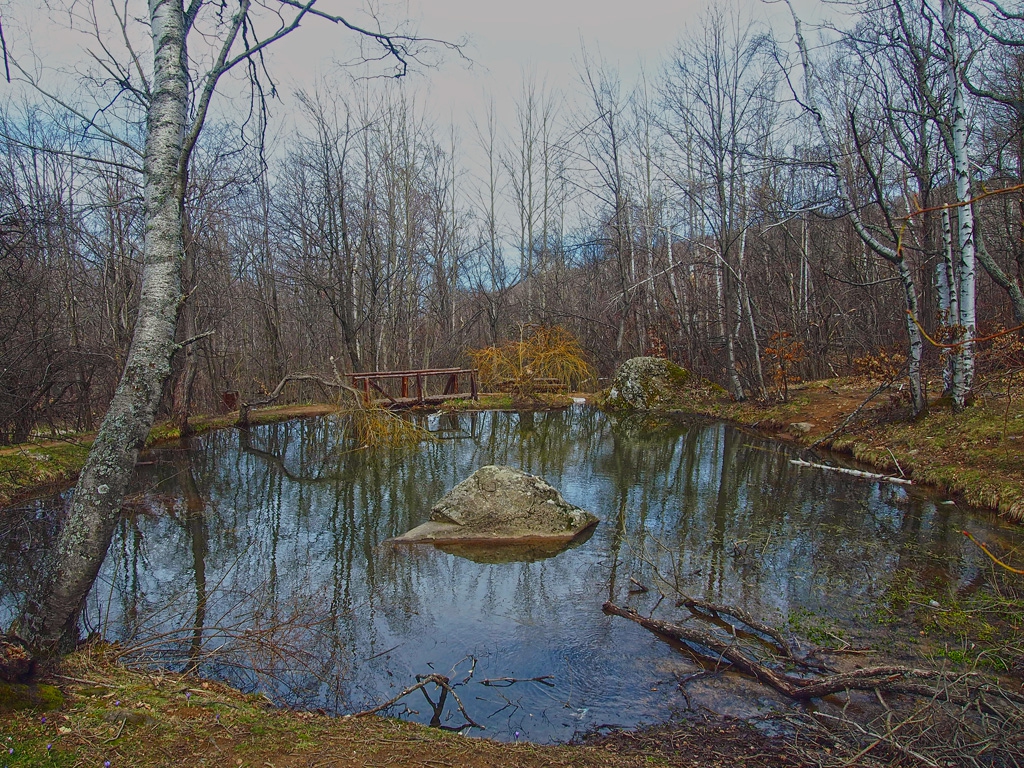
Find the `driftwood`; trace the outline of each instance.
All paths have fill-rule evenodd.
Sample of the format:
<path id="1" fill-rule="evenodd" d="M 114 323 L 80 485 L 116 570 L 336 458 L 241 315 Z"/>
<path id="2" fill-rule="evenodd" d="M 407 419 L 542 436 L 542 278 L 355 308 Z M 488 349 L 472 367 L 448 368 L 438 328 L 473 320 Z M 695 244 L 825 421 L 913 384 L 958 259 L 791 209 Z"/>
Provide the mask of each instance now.
<path id="1" fill-rule="evenodd" d="M 924 679 L 937 677 L 939 673 L 898 666 L 878 666 L 817 678 L 801 678 L 779 672 L 746 656 L 737 645 L 725 642 L 708 632 L 642 616 L 636 610 L 618 607 L 609 601 L 603 604 L 603 612 L 626 618 L 657 634 L 686 644 L 692 652 L 706 661 L 717 664 L 724 660 L 739 670 L 793 699 L 808 700 L 847 690 L 898 690 L 935 696 L 938 692 L 930 687 L 912 683 L 903 685 L 910 678 Z M 735 615 L 730 608 L 729 613 Z"/>
<path id="2" fill-rule="evenodd" d="M 868 479 L 877 480 L 898 484 L 912 485 L 913 481 L 909 479 L 896 477 L 880 474 L 810 462 L 798 459 L 791 459 L 789 463 L 803 467 L 807 467 L 847 474 L 854 476 Z"/>
<path id="3" fill-rule="evenodd" d="M 705 616 L 709 613 L 713 616 L 726 615 L 736 618 L 751 629 L 773 641 L 779 650 L 788 660 L 797 661 L 788 643 L 778 630 L 762 623 L 741 609 L 691 598 L 686 598 L 676 602 L 676 607 L 686 607 L 692 612 L 700 616 Z"/>
<path id="4" fill-rule="evenodd" d="M 429 724 L 434 727 L 441 727 L 441 715 L 449 692 L 457 703 L 459 710 L 466 721 L 466 725 L 485 730 L 485 726 L 478 724 L 468 715 L 460 698 L 451 685 L 448 677 L 438 674 L 430 674 L 422 676 L 416 675 L 417 683 L 408 687 L 391 699 L 378 706 L 350 715 L 352 717 L 362 717 L 375 714 L 392 706 L 404 697 L 418 690 L 422 692 L 433 710 L 433 714 Z M 432 683 L 437 686 L 441 692 L 437 702 L 431 699 L 426 690 L 426 686 Z M 458 730 L 466 726 L 461 726 L 457 729 L 450 730 Z"/>

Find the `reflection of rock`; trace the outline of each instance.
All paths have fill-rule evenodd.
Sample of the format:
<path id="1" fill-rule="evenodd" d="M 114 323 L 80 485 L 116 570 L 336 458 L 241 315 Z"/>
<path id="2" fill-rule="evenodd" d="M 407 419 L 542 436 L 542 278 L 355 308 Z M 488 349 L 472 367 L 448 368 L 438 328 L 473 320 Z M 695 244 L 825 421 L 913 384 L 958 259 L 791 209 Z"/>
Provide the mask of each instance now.
<path id="1" fill-rule="evenodd" d="M 596 527 L 592 525 L 571 539 L 535 540 L 520 542 L 450 541 L 437 543 L 436 547 L 444 552 L 476 562 L 490 564 L 501 564 L 515 562 L 532 562 L 550 558 L 584 543 L 590 539 Z"/>
<path id="2" fill-rule="evenodd" d="M 508 544 L 567 543 L 597 523 L 598 519 L 590 513 L 567 502 L 556 489 L 542 479 L 511 468 L 491 465 L 481 468 L 466 480 L 458 484 L 431 509 L 431 520 L 392 540 L 398 542 L 467 543 Z"/>
<path id="3" fill-rule="evenodd" d="M 617 372 L 607 393 L 603 399 L 603 405 L 612 410 L 632 409 L 637 410 L 646 410 L 659 408 L 676 407 L 683 404 L 684 389 L 691 375 L 688 371 L 665 359 L 652 357 L 636 357 L 624 362 Z"/>
<path id="4" fill-rule="evenodd" d="M 627 437 L 635 441 L 649 440 L 653 442 L 659 442 L 665 439 L 664 433 L 669 430 L 679 431 L 684 422 L 678 415 L 671 416 L 664 414 L 645 412 L 618 412 L 610 415 L 609 419 L 614 426 L 616 434 L 621 437 Z"/>

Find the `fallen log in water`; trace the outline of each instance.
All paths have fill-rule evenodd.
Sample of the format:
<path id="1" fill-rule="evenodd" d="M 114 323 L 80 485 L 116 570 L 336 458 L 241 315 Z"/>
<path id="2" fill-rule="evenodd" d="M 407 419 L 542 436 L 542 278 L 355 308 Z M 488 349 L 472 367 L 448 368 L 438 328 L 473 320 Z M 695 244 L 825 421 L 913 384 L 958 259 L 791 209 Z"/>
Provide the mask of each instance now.
<path id="1" fill-rule="evenodd" d="M 920 684 L 901 685 L 909 678 L 926 679 L 937 677 L 939 673 L 899 666 L 878 666 L 815 678 L 801 678 L 779 672 L 745 655 L 737 645 L 722 640 L 708 632 L 642 616 L 634 609 L 622 608 L 610 602 L 604 602 L 603 612 L 626 618 L 655 633 L 686 644 L 694 654 L 712 663 L 727 661 L 742 672 L 794 699 L 807 700 L 847 690 L 904 690 L 917 693 L 922 692 Z M 939 692 L 929 688 L 930 696 Z"/>
<path id="2" fill-rule="evenodd" d="M 914 484 L 912 480 L 906 478 L 902 478 L 857 470 L 810 462 L 798 459 L 791 459 L 790 463 L 798 466 L 807 467 L 847 474 L 857 477 L 888 482 L 896 484 L 902 484 L 909 485 Z"/>
<path id="3" fill-rule="evenodd" d="M 794 655 L 788 643 L 778 630 L 762 623 L 741 609 L 687 597 L 676 602 L 677 607 L 686 607 L 697 616 L 705 616 L 709 614 L 713 616 L 726 615 L 737 619 L 751 629 L 773 641 L 777 646 L 780 652 L 789 660 L 799 662 Z"/>

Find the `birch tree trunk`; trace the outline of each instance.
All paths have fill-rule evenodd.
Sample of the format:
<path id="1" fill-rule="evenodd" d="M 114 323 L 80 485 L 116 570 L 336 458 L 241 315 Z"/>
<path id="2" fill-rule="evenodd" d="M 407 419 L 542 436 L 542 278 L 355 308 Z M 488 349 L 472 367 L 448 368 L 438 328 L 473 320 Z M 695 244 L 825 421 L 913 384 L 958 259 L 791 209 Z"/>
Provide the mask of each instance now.
<path id="1" fill-rule="evenodd" d="M 825 118 L 818 106 L 815 96 L 809 56 L 800 21 L 789 0 L 785 0 L 792 15 L 804 79 L 803 107 L 813 120 L 827 152 L 827 162 L 835 176 L 840 197 L 847 210 L 855 230 L 864 244 L 879 256 L 890 262 L 897 270 L 903 289 L 907 312 L 905 325 L 909 341 L 908 358 L 908 380 L 910 385 L 913 413 L 918 416 L 927 410 L 927 395 L 921 371 L 924 344 L 921 332 L 916 320 L 919 316 L 917 292 L 912 272 L 902 252 L 879 241 L 866 226 L 853 199 L 845 174 L 837 155 L 837 150 L 825 125 Z"/>
<path id="2" fill-rule="evenodd" d="M 80 476 L 66 519 L 40 579 L 30 594 L 18 631 L 37 654 L 51 655 L 67 648 L 76 639 L 78 614 L 106 554 L 139 451 L 145 444 L 170 370 L 178 311 L 182 299 L 180 277 L 183 254 L 182 229 L 182 175 L 178 167 L 182 158 L 188 96 L 185 56 L 185 22 L 181 0 L 148 0 L 154 52 L 153 90 L 148 111 L 145 156 L 145 254 L 139 315 L 122 378 Z"/>
<path id="3" fill-rule="evenodd" d="M 958 298 L 955 293 L 954 287 L 956 283 L 953 256 L 953 248 L 951 218 L 948 209 L 942 209 L 941 219 L 943 250 L 943 258 L 936 262 L 936 278 L 941 324 L 947 327 L 955 322 L 958 315 Z M 943 395 L 951 395 L 953 390 L 953 370 L 951 350 L 943 347 L 940 352 L 944 388 Z"/>
<path id="4" fill-rule="evenodd" d="M 956 281 L 958 304 L 958 347 L 954 355 L 952 396 L 954 409 L 958 411 L 964 408 L 973 383 L 974 373 L 974 338 L 976 334 L 976 264 L 973 208 L 969 201 L 971 196 L 969 158 L 967 148 L 967 125 L 963 89 L 960 76 L 956 37 L 956 15 L 957 5 L 954 0 L 942 0 L 941 7 L 946 50 L 945 52 L 951 98 L 952 155 L 957 203 L 958 241 L 960 256 L 956 271 Z"/>

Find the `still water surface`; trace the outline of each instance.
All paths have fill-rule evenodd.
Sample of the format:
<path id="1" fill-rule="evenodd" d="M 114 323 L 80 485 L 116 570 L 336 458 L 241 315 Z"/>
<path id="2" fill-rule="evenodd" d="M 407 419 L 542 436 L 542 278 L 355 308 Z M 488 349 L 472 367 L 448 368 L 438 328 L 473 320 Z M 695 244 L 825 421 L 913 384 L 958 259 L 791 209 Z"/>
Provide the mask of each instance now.
<path id="1" fill-rule="evenodd" d="M 970 590 L 983 581 L 988 564 L 960 533 L 962 527 L 1008 547 L 1020 542 L 1019 534 L 989 517 L 969 515 L 928 492 L 792 466 L 799 449 L 751 435 L 728 425 L 700 421 L 662 425 L 618 421 L 578 405 L 564 412 L 435 415 L 424 422 L 439 438 L 411 450 L 353 451 L 331 418 L 209 433 L 183 447 L 153 450 L 140 468 L 133 510 L 119 530 L 87 609 L 88 626 L 139 645 L 139 656 L 217 676 L 286 704 L 345 714 L 382 703 L 429 672 L 449 675 L 470 715 L 494 738 L 552 742 L 608 725 L 629 727 L 666 719 L 676 709 L 702 707 L 742 716 L 788 705 L 754 684 L 722 676 L 701 676 L 679 685 L 699 670 L 685 656 L 632 623 L 602 614 L 601 603 L 610 599 L 672 621 L 690 616 L 673 605 L 676 592 L 739 606 L 769 623 L 832 628 L 849 638 L 871 640 L 888 587 L 903 572 L 946 582 L 952 590 Z M 476 469 L 490 463 L 507 464 L 544 477 L 572 501 L 602 518 L 590 539 L 553 557 L 506 563 L 491 553 L 448 553 L 429 545 L 395 548 L 385 541 L 426 520 L 432 503 Z M 418 692 L 390 711 L 427 723 L 432 710 Z M 457 728 L 464 720 L 449 705 L 441 724 Z M 26 508 L 28 516 L 46 517 L 47 501 Z M 484 680 L 538 678 L 546 680 L 485 685 Z M 631 577 L 652 589 L 633 595 Z"/>

